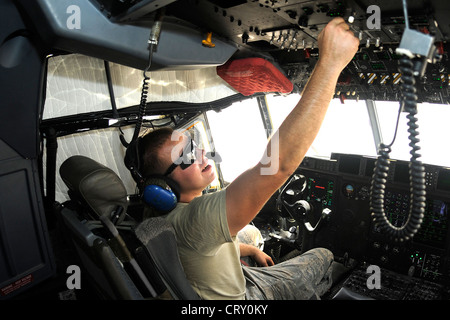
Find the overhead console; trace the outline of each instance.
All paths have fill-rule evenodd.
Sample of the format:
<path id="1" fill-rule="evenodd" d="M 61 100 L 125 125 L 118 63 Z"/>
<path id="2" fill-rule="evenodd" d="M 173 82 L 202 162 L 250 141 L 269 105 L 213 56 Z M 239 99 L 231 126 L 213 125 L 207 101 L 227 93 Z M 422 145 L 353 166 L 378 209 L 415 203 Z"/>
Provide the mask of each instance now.
<path id="1" fill-rule="evenodd" d="M 342 17 L 347 20 L 352 17 L 351 29 L 360 40 L 360 50 L 342 74 L 336 87 L 335 97 L 343 100 L 367 100 L 398 101 L 400 96 L 400 82 L 402 75 L 398 69 L 399 55 L 395 53 L 405 29 L 405 22 L 402 5 L 402 1 L 380 0 L 375 2 L 370 0 L 328 0 L 310 1 L 258 0 L 254 1 L 236 0 L 232 1 L 214 0 L 200 0 L 198 1 L 177 1 L 167 6 L 167 12 L 179 18 L 193 23 L 207 32 L 212 32 L 213 37 L 224 37 L 235 43 L 239 49 L 233 58 L 238 59 L 249 55 L 264 57 L 277 63 L 294 85 L 294 90 L 301 92 L 307 81 L 319 56 L 318 43 L 318 35 L 329 21 L 336 17 Z M 419 0 L 407 2 L 410 28 L 433 36 L 438 52 L 442 57 L 440 62 L 429 66 L 421 82 L 417 84 L 418 101 L 448 104 L 450 98 L 449 93 L 450 75 L 449 71 L 448 44 L 450 29 L 447 21 L 450 11 L 449 1 L 429 0 Z"/>
<path id="2" fill-rule="evenodd" d="M 310 224 L 314 229 L 303 228 L 303 250 L 315 247 L 329 248 L 342 262 L 352 259 L 377 266 L 405 276 L 412 276 L 429 281 L 450 284 L 449 238 L 450 168 L 431 165 L 425 165 L 427 195 L 424 219 L 419 230 L 412 239 L 405 241 L 397 241 L 384 234 L 373 222 L 370 211 L 370 183 L 376 159 L 364 156 L 334 153 L 330 159 L 323 159 L 306 157 L 295 173 L 296 180 L 291 179 L 283 189 L 284 195 L 280 196 L 285 204 L 282 209 L 285 214 L 293 216 L 303 226 L 305 222 Z M 385 191 L 385 210 L 387 218 L 395 227 L 400 227 L 406 222 L 409 213 L 410 199 L 408 165 L 408 161 L 391 160 Z"/>

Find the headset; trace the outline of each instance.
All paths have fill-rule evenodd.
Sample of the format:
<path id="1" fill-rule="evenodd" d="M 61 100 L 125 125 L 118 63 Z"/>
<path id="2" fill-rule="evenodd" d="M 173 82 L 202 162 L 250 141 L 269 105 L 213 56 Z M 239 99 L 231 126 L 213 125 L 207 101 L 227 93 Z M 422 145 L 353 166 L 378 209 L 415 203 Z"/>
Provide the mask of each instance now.
<path id="1" fill-rule="evenodd" d="M 144 177 L 141 172 L 140 164 L 142 160 L 141 154 L 139 150 L 142 138 L 140 137 L 130 143 L 126 150 L 124 161 L 125 165 L 129 170 L 139 189 L 139 193 L 145 204 L 146 204 L 163 213 L 168 213 L 176 207 L 180 196 L 180 186 L 175 180 L 163 175 L 152 175 Z"/>

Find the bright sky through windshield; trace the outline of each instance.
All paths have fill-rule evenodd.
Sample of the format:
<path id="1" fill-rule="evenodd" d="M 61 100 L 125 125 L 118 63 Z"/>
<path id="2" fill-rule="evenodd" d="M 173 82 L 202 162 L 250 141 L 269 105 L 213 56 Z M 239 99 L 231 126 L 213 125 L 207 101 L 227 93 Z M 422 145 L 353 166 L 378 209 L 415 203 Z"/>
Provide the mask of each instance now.
<path id="1" fill-rule="evenodd" d="M 216 148 L 223 158 L 221 168 L 225 181 L 231 181 L 245 170 L 255 165 L 261 158 L 265 149 L 267 141 L 256 99 L 250 99 L 235 104 L 218 113 L 213 111 L 207 112 Z M 338 98 L 332 100 L 320 131 L 306 156 L 317 156 L 329 158 L 332 152 L 376 156 L 376 150 L 369 118 L 365 101 L 346 100 L 343 105 Z M 418 116 L 421 161 L 428 164 L 450 167 L 450 149 L 446 145 L 450 138 L 450 130 L 446 130 L 447 122 L 450 117 L 450 107 L 446 105 L 432 104 L 418 104 Z M 399 104 L 395 102 L 389 102 L 375 101 L 384 143 L 390 143 L 393 137 Z M 278 128 L 284 119 L 296 104 L 299 99 L 299 95 L 290 95 L 285 97 L 268 95 L 267 101 L 274 128 Z M 410 160 L 406 113 L 401 113 L 396 140 L 392 148 L 391 159 Z"/>

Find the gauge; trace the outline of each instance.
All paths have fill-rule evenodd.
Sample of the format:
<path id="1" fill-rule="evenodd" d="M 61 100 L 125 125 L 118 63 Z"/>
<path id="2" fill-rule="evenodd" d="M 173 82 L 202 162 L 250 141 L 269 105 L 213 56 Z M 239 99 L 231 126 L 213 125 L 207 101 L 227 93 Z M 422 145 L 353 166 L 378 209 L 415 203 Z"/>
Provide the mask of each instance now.
<path id="1" fill-rule="evenodd" d="M 353 198 L 355 190 L 354 186 L 350 184 L 346 184 L 343 189 L 344 195 L 348 197 L 349 198 Z"/>

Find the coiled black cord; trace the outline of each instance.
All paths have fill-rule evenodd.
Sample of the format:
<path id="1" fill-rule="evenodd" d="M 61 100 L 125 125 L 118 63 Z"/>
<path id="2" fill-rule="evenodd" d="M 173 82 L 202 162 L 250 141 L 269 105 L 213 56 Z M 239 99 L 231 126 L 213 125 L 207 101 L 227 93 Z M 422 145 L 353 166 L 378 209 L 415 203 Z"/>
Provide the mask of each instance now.
<path id="1" fill-rule="evenodd" d="M 374 172 L 372 178 L 371 187 L 370 208 L 375 226 L 380 228 L 380 231 L 385 233 L 396 240 L 402 241 L 407 240 L 413 237 L 420 227 L 424 216 L 426 202 L 425 179 L 425 169 L 422 163 L 417 159 L 420 158 L 418 142 L 418 127 L 416 115 L 417 113 L 417 98 L 415 86 L 415 80 L 413 72 L 413 62 L 408 57 L 404 56 L 399 60 L 399 69 L 402 75 L 403 107 L 407 113 L 409 138 L 411 150 L 411 154 L 409 170 L 411 195 L 410 200 L 410 208 L 407 221 L 400 227 L 393 226 L 386 216 L 384 209 L 384 194 L 389 168 L 389 155 L 393 142 L 389 145 L 381 144 L 379 150 L 379 156 L 375 164 Z"/>
<path id="2" fill-rule="evenodd" d="M 143 123 L 143 117 L 144 117 L 147 105 L 147 98 L 150 78 L 147 74 L 151 66 L 152 57 L 153 49 L 153 44 L 150 44 L 150 48 L 149 59 L 148 65 L 143 72 L 143 78 L 140 102 L 138 116 L 135 127 L 133 136 L 130 142 L 126 142 L 123 133 L 119 137 L 123 145 L 127 148 L 126 153 L 124 159 L 125 166 L 129 169 L 133 178 L 136 182 L 139 188 L 145 181 L 142 175 L 139 170 L 141 166 L 140 161 L 138 137 Z"/>
<path id="3" fill-rule="evenodd" d="M 123 132 L 119 137 L 122 144 L 127 148 L 125 153 L 124 162 L 125 166 L 129 169 L 134 180 L 136 181 L 138 189 L 142 186 L 145 180 L 140 171 L 140 162 L 139 141 L 138 139 L 143 122 L 144 116 L 146 112 L 148 91 L 149 91 L 149 84 L 150 78 L 146 73 L 150 71 L 151 67 L 154 50 L 158 43 L 161 30 L 163 15 L 164 17 L 164 9 L 159 9 L 156 14 L 155 20 L 152 27 L 148 41 L 149 45 L 149 56 L 147 65 L 143 72 L 143 80 L 138 115 L 133 135 L 131 140 L 129 143 L 125 140 Z M 149 123 L 154 127 L 153 126 L 152 122 Z"/>
<path id="4" fill-rule="evenodd" d="M 132 141 L 136 141 L 137 137 L 138 138 L 143 121 L 143 117 L 145 114 L 146 109 L 147 105 L 147 98 L 148 94 L 150 77 L 147 74 L 150 68 L 152 59 L 153 48 L 153 44 L 150 44 L 150 46 L 149 51 L 150 49 L 149 58 L 149 64 L 145 70 L 143 72 L 143 77 L 141 95 L 140 103 L 139 107 L 138 118 L 136 122 L 135 130 L 132 139 Z"/>
<path id="5" fill-rule="evenodd" d="M 140 102 L 139 109 L 134 132 L 130 143 L 126 142 L 123 134 L 119 137 L 123 145 L 128 148 L 132 144 L 136 142 L 141 130 L 142 125 L 147 105 L 147 99 L 149 88 L 149 84 L 150 78 L 147 74 L 151 68 L 153 53 L 159 40 L 160 35 L 161 31 L 162 22 L 164 15 L 165 9 L 163 8 L 156 12 L 155 20 L 152 26 L 148 42 L 149 44 L 149 54 L 147 67 L 143 70 L 143 79 Z M 152 126 L 154 125 L 150 122 Z"/>
<path id="6" fill-rule="evenodd" d="M 150 44 L 148 65 L 143 72 L 143 79 L 141 93 L 138 115 L 136 122 L 135 129 L 130 143 L 126 142 L 125 138 L 124 138 L 123 134 L 120 135 L 120 139 L 122 143 L 125 147 L 129 147 L 130 144 L 136 141 L 139 135 L 142 126 L 143 120 L 143 116 L 145 115 L 147 104 L 147 98 L 148 94 L 150 77 L 147 74 L 151 66 L 152 57 L 153 53 L 153 44 Z"/>

